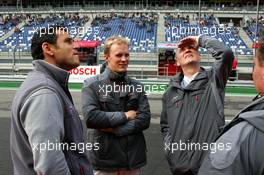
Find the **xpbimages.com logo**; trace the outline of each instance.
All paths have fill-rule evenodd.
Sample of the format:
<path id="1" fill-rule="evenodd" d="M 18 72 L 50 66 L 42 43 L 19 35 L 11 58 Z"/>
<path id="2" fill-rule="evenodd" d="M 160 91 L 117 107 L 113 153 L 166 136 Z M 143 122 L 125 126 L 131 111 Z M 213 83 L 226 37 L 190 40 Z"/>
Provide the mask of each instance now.
<path id="1" fill-rule="evenodd" d="M 233 27 L 229 27 L 213 26 L 209 27 L 203 26 L 205 27 L 195 26 L 186 26 L 178 25 L 180 26 L 175 26 L 169 27 L 166 29 L 166 33 L 170 33 L 172 37 L 175 37 L 185 35 L 195 36 L 200 35 L 202 34 L 207 35 L 214 37 L 220 34 L 221 35 L 232 34 L 232 30 L 234 30 L 234 28 Z"/>
<path id="2" fill-rule="evenodd" d="M 94 36 L 98 36 L 100 29 L 99 31 L 99 27 L 75 27 L 77 26 L 65 27 L 61 26 L 57 28 L 52 25 L 47 25 L 47 27 L 33 27 L 34 32 L 38 32 L 36 31 L 40 30 L 40 34 L 39 32 L 40 37 L 45 34 L 52 34 L 56 33 L 57 34 L 61 34 L 68 33 L 70 35 L 74 36 L 78 34 L 80 38 L 85 37 L 83 36 L 93 34 Z"/>
<path id="3" fill-rule="evenodd" d="M 37 151 L 41 153 L 47 151 L 66 151 L 68 150 L 73 151 L 77 151 L 80 153 L 85 153 L 85 151 L 89 151 L 94 150 L 96 151 L 100 149 L 99 144 L 100 143 L 82 143 L 84 142 L 78 143 L 62 143 L 57 141 L 53 142 L 49 140 L 47 142 L 37 143 L 33 143 L 33 151 L 35 152 Z"/>
<path id="4" fill-rule="evenodd" d="M 191 142 L 188 140 L 187 142 L 183 142 L 181 139 L 179 142 L 167 143 L 166 142 L 164 146 L 165 152 L 170 152 L 173 154 L 174 152 L 181 151 L 211 151 L 211 153 L 216 153 L 217 151 L 230 150 L 231 150 L 232 146 L 231 148 L 232 144 L 230 143 L 199 143 Z"/>
<path id="5" fill-rule="evenodd" d="M 142 85 L 138 84 L 136 85 L 126 84 L 120 83 L 122 84 L 116 84 L 116 82 L 112 83 L 114 84 L 107 84 L 99 85 L 98 87 L 99 93 L 105 96 L 108 96 L 110 92 L 119 93 L 139 93 L 146 92 L 147 95 L 151 93 L 157 93 L 166 91 L 167 85 L 155 85 L 157 84 L 149 85 Z"/>

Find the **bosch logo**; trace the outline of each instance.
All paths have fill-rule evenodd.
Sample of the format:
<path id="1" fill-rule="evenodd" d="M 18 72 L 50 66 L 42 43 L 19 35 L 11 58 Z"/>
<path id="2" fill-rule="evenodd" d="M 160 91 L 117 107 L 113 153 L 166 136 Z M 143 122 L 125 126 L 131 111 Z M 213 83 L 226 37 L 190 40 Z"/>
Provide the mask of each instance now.
<path id="1" fill-rule="evenodd" d="M 76 68 L 69 71 L 70 75 L 69 80 L 69 82 L 73 82 L 80 83 L 84 81 L 86 79 L 94 76 L 100 74 L 100 66 L 80 66 Z"/>
<path id="2" fill-rule="evenodd" d="M 97 73 L 97 69 L 95 68 L 91 68 L 87 67 L 89 68 L 79 67 L 81 68 L 77 68 L 70 70 L 70 74 L 77 75 L 96 75 Z"/>

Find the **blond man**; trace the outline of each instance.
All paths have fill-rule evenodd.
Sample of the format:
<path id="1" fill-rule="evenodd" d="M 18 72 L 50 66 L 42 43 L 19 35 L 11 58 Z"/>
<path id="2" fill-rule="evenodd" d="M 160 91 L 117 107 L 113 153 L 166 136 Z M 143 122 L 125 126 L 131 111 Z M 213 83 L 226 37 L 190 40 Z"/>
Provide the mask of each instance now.
<path id="1" fill-rule="evenodd" d="M 87 128 L 93 128 L 93 142 L 99 144 L 99 149 L 91 151 L 91 160 L 95 171 L 95 175 L 140 175 L 140 168 L 146 165 L 146 145 L 143 133 L 143 131 L 149 127 L 150 121 L 150 113 L 148 100 L 145 94 L 143 86 L 137 81 L 128 77 L 127 74 L 127 69 L 129 62 L 129 44 L 127 40 L 121 37 L 112 37 L 107 39 L 105 43 L 104 56 L 105 60 L 107 63 L 107 67 L 102 74 L 86 80 L 82 92 L 82 108 Z"/>

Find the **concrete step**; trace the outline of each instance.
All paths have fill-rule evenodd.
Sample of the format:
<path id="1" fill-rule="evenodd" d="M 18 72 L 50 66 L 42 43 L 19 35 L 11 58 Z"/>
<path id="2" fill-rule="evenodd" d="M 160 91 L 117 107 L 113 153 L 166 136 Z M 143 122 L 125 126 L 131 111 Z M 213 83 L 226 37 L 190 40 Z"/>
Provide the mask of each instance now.
<path id="1" fill-rule="evenodd" d="M 12 35 L 14 34 L 14 32 L 15 28 L 21 29 L 25 24 L 24 20 L 23 22 L 20 23 L 15 27 L 11 30 L 5 34 L 5 35 L 0 38 L 0 42 L 4 41 L 6 39 Z"/>
<path id="2" fill-rule="evenodd" d="M 241 28 L 239 31 L 239 35 L 245 43 L 246 44 L 248 48 L 252 48 L 253 42 L 252 41 L 243 29 Z"/>
<path id="3" fill-rule="evenodd" d="M 165 22 L 164 18 L 164 14 L 160 14 L 159 17 L 157 31 L 157 43 L 164 42 L 165 42 L 165 25 L 164 27 Z"/>

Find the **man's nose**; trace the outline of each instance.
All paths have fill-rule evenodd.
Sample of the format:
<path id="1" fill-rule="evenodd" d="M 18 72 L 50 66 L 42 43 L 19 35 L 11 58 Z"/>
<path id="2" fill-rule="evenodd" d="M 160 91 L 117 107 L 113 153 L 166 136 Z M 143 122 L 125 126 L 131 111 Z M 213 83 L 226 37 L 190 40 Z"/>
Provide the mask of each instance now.
<path id="1" fill-rule="evenodd" d="M 75 53 L 79 53 L 79 52 L 78 48 L 72 47 L 73 49 L 74 54 Z"/>
<path id="2" fill-rule="evenodd" d="M 80 46 L 79 45 L 75 40 L 74 42 L 72 42 L 71 46 L 75 49 L 77 50 Z"/>
<path id="3" fill-rule="evenodd" d="M 184 50 L 184 52 L 191 52 L 191 47 L 185 47 Z"/>
<path id="4" fill-rule="evenodd" d="M 122 61 L 127 61 L 128 57 L 126 55 L 122 55 L 121 60 Z"/>

